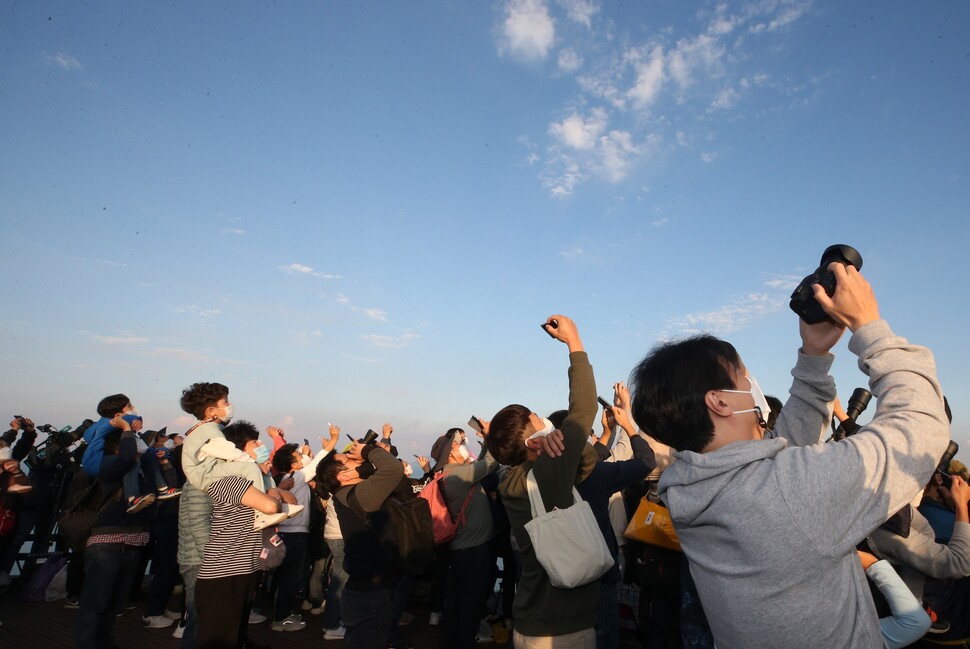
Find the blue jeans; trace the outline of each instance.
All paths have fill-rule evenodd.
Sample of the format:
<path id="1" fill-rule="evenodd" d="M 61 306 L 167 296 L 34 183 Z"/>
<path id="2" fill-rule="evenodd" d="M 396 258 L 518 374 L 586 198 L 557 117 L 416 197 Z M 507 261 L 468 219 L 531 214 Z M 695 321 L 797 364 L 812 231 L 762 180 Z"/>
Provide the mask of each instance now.
<path id="1" fill-rule="evenodd" d="M 617 649 L 619 645 L 619 582 L 601 582 L 599 607 L 595 627 L 597 649 Z"/>
<path id="2" fill-rule="evenodd" d="M 344 541 L 340 539 L 327 539 L 327 543 L 332 556 L 331 571 L 322 623 L 324 629 L 334 629 L 341 626 L 342 617 L 341 598 L 348 576 L 343 567 L 344 553 Z"/>
<path id="3" fill-rule="evenodd" d="M 79 609 L 76 625 L 76 648 L 81 649 L 102 649 L 113 646 L 112 631 L 117 611 L 124 604 L 137 566 L 140 548 L 119 544 L 96 544 L 86 548 L 84 552 L 85 572 L 87 576 L 80 596 Z"/>
<path id="4" fill-rule="evenodd" d="M 195 649 L 196 630 L 197 622 L 197 612 L 195 598 L 195 594 L 197 577 L 200 565 L 188 565 L 180 567 L 184 587 L 185 603 L 185 611 L 184 615 L 185 625 L 181 642 L 180 649 Z"/>
<path id="5" fill-rule="evenodd" d="M 297 532 L 291 533 L 279 532 L 286 549 L 286 553 L 282 563 L 276 570 L 277 591 L 273 621 L 282 621 L 292 613 L 292 607 L 293 599 L 298 590 L 306 583 L 307 575 L 307 549 L 309 541 L 309 532 Z"/>
<path id="6" fill-rule="evenodd" d="M 366 591 L 356 591 L 345 587 L 342 597 L 342 605 L 343 623 L 346 628 L 345 649 L 385 649 L 390 636 L 394 606 L 393 601 L 395 588 Z"/>

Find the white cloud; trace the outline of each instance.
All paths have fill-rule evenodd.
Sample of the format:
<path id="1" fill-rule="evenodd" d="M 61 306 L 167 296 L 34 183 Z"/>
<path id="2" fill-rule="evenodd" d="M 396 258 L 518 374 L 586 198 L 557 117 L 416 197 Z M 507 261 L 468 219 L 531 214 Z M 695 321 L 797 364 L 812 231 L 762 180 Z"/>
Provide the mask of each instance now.
<path id="1" fill-rule="evenodd" d="M 582 66 L 583 62 L 583 57 L 574 50 L 570 48 L 567 48 L 560 51 L 558 58 L 558 63 L 559 69 L 565 72 L 574 72 Z"/>
<path id="2" fill-rule="evenodd" d="M 207 363 L 211 360 L 207 355 L 200 353 L 191 351 L 184 348 L 170 348 L 160 347 L 152 350 L 151 355 L 155 357 L 164 358 L 170 358 L 181 361 L 188 362 Z"/>
<path id="3" fill-rule="evenodd" d="M 653 104 L 660 92 L 666 77 L 664 69 L 664 57 L 662 48 L 658 46 L 653 48 L 651 52 L 645 56 L 636 51 L 630 51 L 629 56 L 635 61 L 634 65 L 636 72 L 636 80 L 632 88 L 627 92 L 627 96 L 631 99 L 636 107 L 641 109 L 646 108 Z"/>
<path id="4" fill-rule="evenodd" d="M 76 71 L 83 70 L 84 67 L 75 57 L 60 51 L 54 54 L 46 56 L 46 60 L 50 63 L 64 70 L 71 71 Z"/>
<path id="5" fill-rule="evenodd" d="M 369 346 L 384 348 L 405 348 L 410 346 L 421 337 L 418 333 L 408 332 L 399 336 L 392 336 L 373 334 L 362 335 L 361 339 L 365 341 Z"/>
<path id="6" fill-rule="evenodd" d="M 584 249 L 580 246 L 573 246 L 572 248 L 560 250 L 558 254 L 562 257 L 566 259 L 575 259 L 580 257 L 584 255 L 585 253 Z"/>
<path id="7" fill-rule="evenodd" d="M 95 335 L 92 337 L 101 342 L 110 345 L 125 345 L 140 344 L 148 342 L 147 338 L 135 336 L 103 336 Z"/>
<path id="8" fill-rule="evenodd" d="M 293 427 L 295 423 L 295 419 L 292 415 L 284 416 L 280 422 L 279 427 L 285 429 Z"/>
<path id="9" fill-rule="evenodd" d="M 701 160 L 705 163 L 710 163 L 714 161 L 719 155 L 715 152 L 704 152 L 700 154 Z"/>
<path id="10" fill-rule="evenodd" d="M 764 281 L 765 286 L 775 289 L 783 290 L 790 293 L 800 282 L 803 276 L 793 275 L 781 275 L 779 276 L 772 277 Z"/>
<path id="11" fill-rule="evenodd" d="M 386 314 L 383 310 L 375 308 L 360 308 L 354 307 L 355 309 L 363 312 L 369 317 L 375 320 L 380 321 L 386 321 L 387 319 Z"/>
<path id="12" fill-rule="evenodd" d="M 600 166 L 603 176 L 610 182 L 619 182 L 625 179 L 634 156 L 639 153 L 639 149 L 633 142 L 630 133 L 623 131 L 611 131 L 608 136 L 601 138 L 599 145 Z"/>
<path id="13" fill-rule="evenodd" d="M 710 332 L 716 335 L 724 335 L 738 331 L 751 323 L 779 310 L 788 302 L 780 296 L 763 293 L 751 293 L 736 298 L 730 303 L 712 311 L 690 314 L 669 319 L 666 324 L 665 338 L 697 334 L 703 332 Z"/>
<path id="14" fill-rule="evenodd" d="M 546 57 L 555 40 L 555 25 L 546 3 L 542 0 L 509 0 L 505 7 L 505 19 L 502 26 L 503 41 L 499 52 L 509 52 L 514 56 L 529 60 L 540 60 Z"/>
<path id="15" fill-rule="evenodd" d="M 736 105 L 740 97 L 739 93 L 732 88 L 725 88 L 718 93 L 708 109 L 709 110 L 718 110 L 729 109 Z"/>
<path id="16" fill-rule="evenodd" d="M 540 176 L 543 185 L 548 188 L 553 196 L 564 197 L 572 194 L 576 186 L 587 178 L 586 174 L 581 171 L 579 165 L 574 161 L 562 155 L 558 160 L 547 166 Z"/>
<path id="17" fill-rule="evenodd" d="M 670 222 L 670 218 L 664 217 L 663 218 L 653 221 L 652 224 L 653 226 L 658 227 L 664 226 Z"/>
<path id="18" fill-rule="evenodd" d="M 182 305 L 173 307 L 173 312 L 180 314 L 185 314 L 194 315 L 200 317 L 211 317 L 221 314 L 219 309 L 204 308 L 197 305 Z"/>
<path id="19" fill-rule="evenodd" d="M 277 268 L 287 274 L 299 274 L 317 277 L 325 279 L 338 279 L 343 276 L 340 275 L 314 271 L 314 268 L 298 263 L 293 263 L 277 267 Z"/>
<path id="20" fill-rule="evenodd" d="M 334 298 L 337 303 L 344 305 L 350 305 L 350 300 L 343 294 L 337 293 Z"/>
<path id="21" fill-rule="evenodd" d="M 221 231 L 225 234 L 232 234 L 239 235 L 246 234 L 244 230 L 236 228 L 226 228 Z"/>
<path id="22" fill-rule="evenodd" d="M 599 12 L 600 8 L 593 2 L 589 0 L 559 0 L 559 4 L 565 9 L 569 19 L 583 25 L 588 28 L 591 28 L 591 22 L 592 16 Z"/>
<path id="23" fill-rule="evenodd" d="M 553 122 L 549 127 L 549 133 L 570 148 L 580 150 L 590 150 L 595 147 L 598 139 L 606 128 L 608 119 L 606 111 L 601 108 L 595 108 L 587 119 L 578 114 L 574 113 L 560 122 Z"/>

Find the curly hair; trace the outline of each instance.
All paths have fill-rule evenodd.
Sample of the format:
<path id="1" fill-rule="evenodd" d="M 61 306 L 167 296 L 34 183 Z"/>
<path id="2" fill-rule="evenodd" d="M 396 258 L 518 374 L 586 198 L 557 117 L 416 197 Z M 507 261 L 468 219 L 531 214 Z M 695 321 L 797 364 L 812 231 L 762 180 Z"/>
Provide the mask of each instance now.
<path id="1" fill-rule="evenodd" d="M 198 419 L 203 419 L 207 408 L 214 406 L 222 399 L 228 397 L 229 391 L 228 387 L 219 383 L 200 382 L 194 384 L 183 390 L 180 402 L 182 410 Z"/>

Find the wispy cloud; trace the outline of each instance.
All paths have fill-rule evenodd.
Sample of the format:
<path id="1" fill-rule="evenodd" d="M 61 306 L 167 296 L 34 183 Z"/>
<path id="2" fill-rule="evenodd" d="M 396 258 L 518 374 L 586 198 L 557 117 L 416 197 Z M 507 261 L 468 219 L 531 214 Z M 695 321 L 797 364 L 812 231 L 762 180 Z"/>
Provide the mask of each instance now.
<path id="1" fill-rule="evenodd" d="M 664 337 L 673 337 L 691 335 L 703 332 L 710 332 L 716 335 L 724 335 L 738 331 L 749 324 L 781 309 L 785 304 L 784 299 L 777 295 L 770 295 L 766 293 L 750 293 L 736 298 L 729 303 L 710 311 L 688 314 L 669 319 L 666 323 Z"/>
<path id="2" fill-rule="evenodd" d="M 751 94 L 772 89 L 759 48 L 764 40 L 789 28 L 810 10 L 813 0 L 760 0 L 743 4 L 721 3 L 697 12 L 694 25 L 663 26 L 645 34 L 599 18 L 600 6 L 592 0 L 506 0 L 499 26 L 499 52 L 529 62 L 538 73 L 545 71 L 557 78 L 573 76 L 577 91 L 548 123 L 544 139 L 519 138 L 527 150 L 527 163 L 537 167 L 539 179 L 553 196 L 568 196 L 590 180 L 616 184 L 630 178 L 638 163 L 674 144 L 688 147 L 692 141 L 716 141 L 718 125 L 728 126 L 742 114 Z M 533 65 L 547 58 L 554 47 L 559 50 L 553 67 Z M 714 161 L 717 148 L 707 143 L 702 162 Z M 779 90 L 779 97 L 792 104 L 786 94 L 811 91 L 809 85 L 800 90 Z"/>
<path id="3" fill-rule="evenodd" d="M 53 54 L 47 54 L 45 58 L 47 62 L 60 68 L 67 71 L 79 71 L 84 69 L 84 67 L 78 59 L 64 52 L 59 51 Z"/>
<path id="4" fill-rule="evenodd" d="M 562 257 L 566 259 L 575 259 L 583 256 L 585 253 L 584 249 L 580 246 L 574 246 L 567 249 L 560 250 L 558 254 Z"/>
<path id="5" fill-rule="evenodd" d="M 393 348 L 397 349 L 409 347 L 415 343 L 420 338 L 419 334 L 412 332 L 408 332 L 398 336 L 393 336 L 374 334 L 366 334 L 361 336 L 361 339 L 365 341 L 369 346 L 384 348 Z"/>
<path id="6" fill-rule="evenodd" d="M 208 363 L 210 360 L 209 356 L 183 348 L 157 347 L 150 352 L 150 356 L 161 358 L 169 358 L 180 361 L 196 363 Z"/>
<path id="7" fill-rule="evenodd" d="M 508 53 L 517 58 L 528 60 L 540 60 L 546 57 L 555 42 L 555 25 L 546 3 L 542 0 L 509 0 L 504 7 L 504 18 L 501 29 L 502 41 L 500 45 L 500 53 Z"/>
<path id="8" fill-rule="evenodd" d="M 383 310 L 375 308 L 369 308 L 351 307 L 355 310 L 364 312 L 367 316 L 374 320 L 381 321 L 386 321 L 387 319 L 386 314 Z"/>
<path id="9" fill-rule="evenodd" d="M 278 266 L 277 269 L 287 274 L 311 276 L 326 279 L 341 279 L 341 275 L 334 274 L 315 271 L 314 268 L 298 263 L 290 263 L 290 264 Z"/>
<path id="10" fill-rule="evenodd" d="M 656 227 L 661 227 L 668 224 L 670 222 L 670 218 L 665 217 L 652 221 L 652 225 Z"/>
<path id="11" fill-rule="evenodd" d="M 149 339 L 143 337 L 126 335 L 127 336 L 105 336 L 95 335 L 92 337 L 101 342 L 110 345 L 130 345 L 147 343 Z"/>
<path id="12" fill-rule="evenodd" d="M 178 314 L 186 314 L 193 315 L 198 317 L 207 318 L 213 317 L 218 315 L 222 312 L 219 309 L 207 308 L 196 305 L 180 305 L 172 307 L 173 311 Z"/>
<path id="13" fill-rule="evenodd" d="M 800 282 L 803 276 L 795 275 L 778 275 L 780 276 L 771 277 L 765 280 L 765 285 L 771 288 L 790 292 L 794 290 Z"/>
<path id="14" fill-rule="evenodd" d="M 245 232 L 244 230 L 237 228 L 226 228 L 221 231 L 225 234 L 243 235 Z"/>

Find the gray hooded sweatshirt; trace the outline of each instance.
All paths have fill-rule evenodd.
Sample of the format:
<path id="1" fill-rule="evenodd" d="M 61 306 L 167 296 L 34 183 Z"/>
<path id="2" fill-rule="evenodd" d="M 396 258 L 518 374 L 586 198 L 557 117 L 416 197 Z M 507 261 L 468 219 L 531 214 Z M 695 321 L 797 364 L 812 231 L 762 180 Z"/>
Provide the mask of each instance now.
<path id="1" fill-rule="evenodd" d="M 848 342 L 879 403 L 875 417 L 856 434 L 838 443 L 819 443 L 828 428 L 836 386 L 828 373 L 834 357 L 797 356 L 790 396 L 776 423 L 776 438 L 731 443 L 709 453 L 679 452 L 659 482 L 659 491 L 667 503 L 713 633 L 718 649 L 799 648 L 878 648 L 884 645 L 864 571 L 854 549 L 857 543 L 922 490 L 945 449 L 949 433 L 932 353 L 895 335 L 881 319 L 861 327 Z"/>

